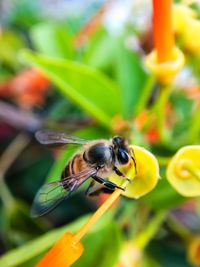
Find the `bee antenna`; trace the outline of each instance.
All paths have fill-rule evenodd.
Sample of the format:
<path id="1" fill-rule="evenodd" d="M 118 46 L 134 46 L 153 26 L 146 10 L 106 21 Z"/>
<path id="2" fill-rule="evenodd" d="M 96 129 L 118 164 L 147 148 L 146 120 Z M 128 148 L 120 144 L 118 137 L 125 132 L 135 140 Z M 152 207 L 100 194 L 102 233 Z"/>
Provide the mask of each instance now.
<path id="1" fill-rule="evenodd" d="M 131 155 L 131 158 L 133 161 L 135 169 L 135 174 L 137 174 L 137 166 L 136 161 L 135 154 L 133 149 L 131 149 L 132 152 L 134 156 Z"/>
<path id="2" fill-rule="evenodd" d="M 132 156 L 131 157 L 132 161 L 133 159 L 135 170 L 136 175 L 137 173 L 137 167 L 135 158 Z"/>

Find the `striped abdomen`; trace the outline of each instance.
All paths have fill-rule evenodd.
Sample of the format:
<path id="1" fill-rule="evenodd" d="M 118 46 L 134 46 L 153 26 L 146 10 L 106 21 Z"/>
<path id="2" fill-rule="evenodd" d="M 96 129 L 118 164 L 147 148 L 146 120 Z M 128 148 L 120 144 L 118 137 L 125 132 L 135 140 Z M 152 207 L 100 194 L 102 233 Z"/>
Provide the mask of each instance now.
<path id="1" fill-rule="evenodd" d="M 64 169 L 61 175 L 61 180 L 62 180 L 74 174 L 76 174 L 82 171 L 85 165 L 85 164 L 83 160 L 82 154 L 76 154 L 68 163 Z"/>

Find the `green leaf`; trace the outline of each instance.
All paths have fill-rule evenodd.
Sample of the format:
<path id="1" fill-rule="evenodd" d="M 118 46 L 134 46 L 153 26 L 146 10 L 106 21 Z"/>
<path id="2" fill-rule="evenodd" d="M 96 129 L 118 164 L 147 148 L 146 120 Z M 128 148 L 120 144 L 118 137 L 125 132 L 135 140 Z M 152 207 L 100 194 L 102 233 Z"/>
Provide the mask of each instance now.
<path id="1" fill-rule="evenodd" d="M 10 68 L 15 70 L 19 68 L 20 66 L 20 64 L 17 57 L 17 52 L 21 49 L 25 47 L 25 43 L 23 39 L 19 33 L 17 35 L 15 32 L 7 31 L 3 31 L 0 35 L 0 61 L 2 66 L 2 62 L 3 63 L 10 67 Z"/>
<path id="2" fill-rule="evenodd" d="M 9 252 L 0 258 L 0 267 L 10 267 L 19 266 L 24 263 L 31 260 L 32 259 L 41 254 L 44 253 L 67 231 L 74 232 L 78 231 L 87 220 L 88 220 L 89 216 L 84 216 L 78 220 L 66 226 L 53 230 L 34 240 L 30 242 L 29 242 L 22 246 Z M 97 222 L 91 230 L 90 233 L 95 233 L 97 232 L 105 225 L 111 220 L 111 213 L 107 213 L 101 220 Z"/>
<path id="3" fill-rule="evenodd" d="M 110 223 L 96 233 L 89 234 L 85 237 L 83 241 L 84 247 L 84 252 L 80 259 L 75 263 L 71 266 L 76 267 L 95 266 L 98 267 L 111 267 L 116 266 L 117 263 L 119 259 L 119 255 L 121 247 L 122 242 L 121 233 L 119 229 L 115 223 Z"/>
<path id="4" fill-rule="evenodd" d="M 100 123 L 108 128 L 111 128 L 112 118 L 117 114 L 122 114 L 122 107 L 120 91 L 114 81 L 110 79 L 98 70 L 94 69 L 82 64 L 67 60 L 55 59 L 39 54 L 34 53 L 30 51 L 24 50 L 21 54 L 24 61 L 37 67 L 44 71 L 51 81 L 55 83 L 62 94 L 66 97 L 68 97 L 77 104 L 99 121 Z"/>
<path id="5" fill-rule="evenodd" d="M 145 203 L 154 209 L 159 210 L 163 209 L 167 209 L 175 207 L 179 204 L 185 201 L 185 198 L 183 197 L 174 190 L 165 178 L 162 178 L 159 182 L 155 189 L 149 194 L 139 200 Z"/>
<path id="6" fill-rule="evenodd" d="M 112 64 L 115 57 L 115 50 L 116 40 L 111 36 L 107 33 L 105 29 L 102 28 L 98 31 L 88 40 L 86 48 L 84 52 L 84 57 L 85 63 L 90 65 L 91 66 L 101 69 L 108 69 L 111 65 Z"/>
<path id="7" fill-rule="evenodd" d="M 147 249 L 148 254 L 149 254 L 154 258 L 155 258 L 158 263 L 163 267 L 191 267 L 191 266 L 190 262 L 189 264 L 186 257 L 185 248 L 182 243 L 175 242 L 170 240 L 166 238 L 167 239 L 165 239 L 161 241 L 153 241 Z"/>
<path id="8" fill-rule="evenodd" d="M 143 91 L 142 90 L 144 86 L 146 78 L 146 75 L 142 66 L 141 60 L 137 54 L 132 51 L 130 51 L 126 48 L 124 43 L 124 39 L 117 39 L 116 42 L 116 64 L 115 66 L 116 78 L 122 90 L 124 103 L 123 102 L 124 107 L 123 109 L 125 117 L 132 117 L 137 105 L 138 100 L 142 95 Z"/>
<path id="9" fill-rule="evenodd" d="M 68 31 L 70 30 L 62 24 L 62 25 L 49 22 L 43 22 L 32 27 L 30 32 L 30 36 L 36 49 L 40 52 L 53 57 L 63 58 L 67 58 L 71 59 L 74 57 L 75 51 L 73 44 L 72 34 Z"/>

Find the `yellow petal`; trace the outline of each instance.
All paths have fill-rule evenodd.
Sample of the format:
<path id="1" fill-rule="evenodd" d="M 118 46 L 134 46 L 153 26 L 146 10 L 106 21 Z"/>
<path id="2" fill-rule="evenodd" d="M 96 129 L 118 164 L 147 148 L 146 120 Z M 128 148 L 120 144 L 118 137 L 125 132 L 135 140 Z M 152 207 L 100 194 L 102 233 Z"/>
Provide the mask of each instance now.
<path id="1" fill-rule="evenodd" d="M 154 74 L 160 83 L 165 84 L 171 83 L 171 82 L 179 71 L 183 68 L 185 62 L 185 58 L 184 55 L 180 49 L 176 47 L 174 47 L 173 52 L 173 59 L 170 61 L 159 63 L 157 61 L 157 52 L 154 50 L 149 54 L 146 56 L 145 61 L 144 63 L 148 70 Z"/>
<path id="2" fill-rule="evenodd" d="M 182 39 L 183 39 L 183 43 L 184 47 L 188 49 L 190 52 L 195 53 L 200 53 L 200 41 L 198 37 L 200 33 L 200 21 L 196 19 L 191 19 L 187 21 L 189 22 L 188 23 L 186 28 L 185 26 L 185 30 Z"/>
<path id="3" fill-rule="evenodd" d="M 200 146 L 196 145 L 192 145 L 194 146 L 187 146 L 183 148 L 180 149 L 175 155 L 170 162 L 167 168 L 167 178 L 170 183 L 181 195 L 189 197 L 199 196 L 200 194 Z"/>
<path id="4" fill-rule="evenodd" d="M 156 185 L 159 178 L 159 166 L 157 160 L 152 153 L 141 147 L 137 146 L 130 146 L 130 148 L 134 150 L 135 157 L 137 166 L 137 173 L 135 176 L 135 168 L 133 163 L 132 162 L 128 165 L 124 167 L 120 168 L 120 170 L 132 181 L 126 186 L 126 190 L 121 194 L 123 195 L 130 198 L 138 198 L 146 194 L 152 190 Z M 122 178 L 114 174 L 108 179 L 111 181 L 115 183 L 120 186 L 122 182 Z"/>
<path id="5" fill-rule="evenodd" d="M 191 8 L 183 4 L 176 4 L 174 5 L 173 6 L 173 23 L 174 29 L 176 33 L 183 33 L 188 26 L 188 21 L 189 19 L 197 17 L 197 13 Z"/>
<path id="6" fill-rule="evenodd" d="M 196 236 L 194 237 L 193 237 L 189 243 L 187 254 L 189 262 L 193 264 L 195 266 L 200 266 L 200 236 Z"/>

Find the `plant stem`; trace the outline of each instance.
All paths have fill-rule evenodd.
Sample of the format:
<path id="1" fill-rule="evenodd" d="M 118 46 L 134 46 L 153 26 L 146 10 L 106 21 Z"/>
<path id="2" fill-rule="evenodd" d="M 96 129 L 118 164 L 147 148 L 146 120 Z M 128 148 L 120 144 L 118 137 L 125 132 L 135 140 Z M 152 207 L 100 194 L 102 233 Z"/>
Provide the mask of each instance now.
<path id="1" fill-rule="evenodd" d="M 156 154 L 156 157 L 160 166 L 167 166 L 171 159 L 170 157 L 165 157 L 157 156 Z"/>
<path id="2" fill-rule="evenodd" d="M 189 141 L 190 143 L 194 143 L 198 142 L 198 140 L 200 137 L 200 105 L 197 105 L 197 107 L 195 111 L 194 112 L 194 113 L 191 124 L 189 131 Z"/>
<path id="3" fill-rule="evenodd" d="M 153 87 L 155 83 L 155 78 L 152 74 L 147 80 L 142 92 L 141 97 L 140 97 L 138 102 L 137 105 L 135 112 L 135 115 L 137 115 L 144 110 L 151 95 L 153 88 Z"/>
<path id="4" fill-rule="evenodd" d="M 161 141 L 164 145 L 168 140 L 168 138 L 167 133 L 165 128 L 166 114 L 166 109 L 168 101 L 171 91 L 171 85 L 166 85 L 168 86 L 164 86 L 161 88 L 161 92 L 157 102 L 153 108 L 154 110 L 157 114 L 157 121 L 158 129 Z"/>
<path id="5" fill-rule="evenodd" d="M 184 225 L 180 223 L 171 216 L 169 216 L 168 224 L 173 231 L 179 235 L 182 239 L 186 241 L 186 242 L 190 240 L 191 236 L 191 233 L 188 228 L 184 226 Z"/>
<path id="6" fill-rule="evenodd" d="M 154 218 L 152 218 L 150 222 L 145 228 L 133 241 L 135 246 L 136 246 L 141 249 L 144 249 L 150 241 L 154 236 L 155 234 L 158 230 L 161 224 L 162 224 L 166 217 L 167 213 L 167 211 L 160 211 L 155 214 Z"/>

